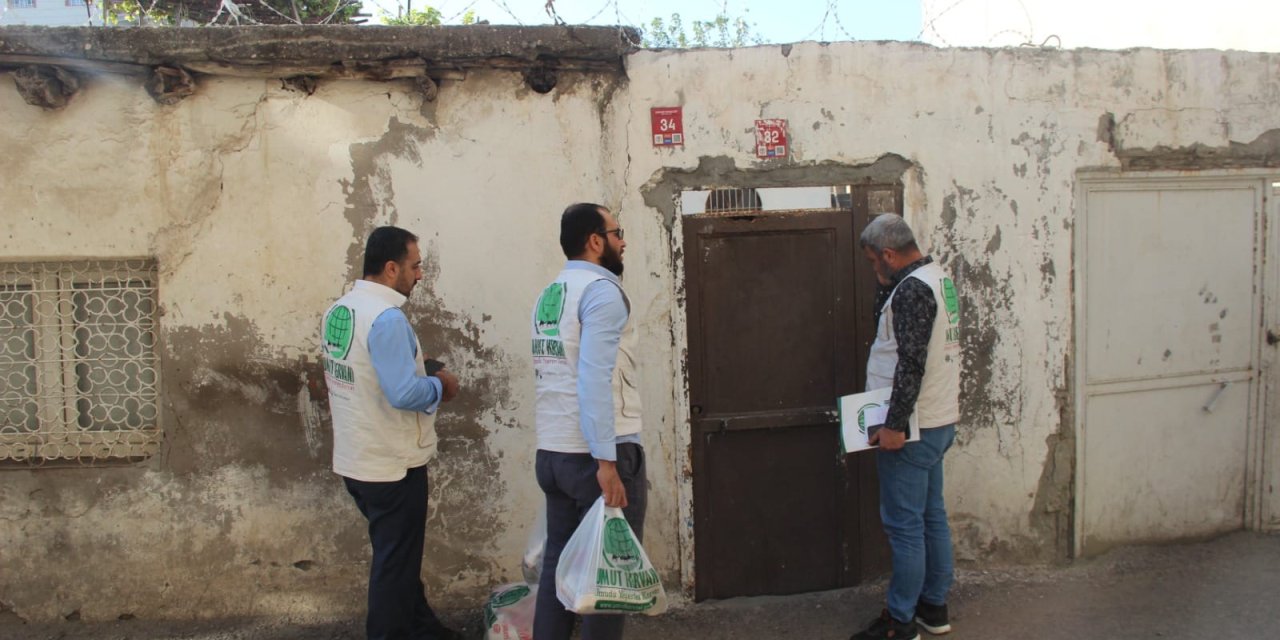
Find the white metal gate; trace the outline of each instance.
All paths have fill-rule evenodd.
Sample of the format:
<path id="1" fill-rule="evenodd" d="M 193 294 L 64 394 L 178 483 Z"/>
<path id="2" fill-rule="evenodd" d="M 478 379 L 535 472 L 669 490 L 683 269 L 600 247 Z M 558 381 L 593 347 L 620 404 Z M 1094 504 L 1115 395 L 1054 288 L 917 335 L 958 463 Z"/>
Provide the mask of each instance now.
<path id="1" fill-rule="evenodd" d="M 1124 179 L 1082 176 L 1076 235 L 1077 420 L 1076 553 L 1089 554 L 1116 544 L 1203 536 L 1257 523 L 1262 469 L 1261 384 L 1265 212 L 1270 181 L 1262 177 L 1151 177 Z"/>

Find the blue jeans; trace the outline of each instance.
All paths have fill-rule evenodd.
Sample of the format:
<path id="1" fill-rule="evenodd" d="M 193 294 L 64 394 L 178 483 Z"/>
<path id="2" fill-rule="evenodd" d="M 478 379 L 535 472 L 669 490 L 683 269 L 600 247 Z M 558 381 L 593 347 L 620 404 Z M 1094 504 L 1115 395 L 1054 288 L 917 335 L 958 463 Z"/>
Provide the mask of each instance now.
<path id="1" fill-rule="evenodd" d="M 954 573 L 952 547 L 943 494 L 943 456 L 955 440 L 955 424 L 922 430 L 919 442 L 908 442 L 903 449 L 893 452 L 878 450 L 877 456 L 882 522 L 892 549 L 892 573 L 887 596 L 887 607 L 893 618 L 902 622 L 912 621 L 918 600 L 937 605 L 945 604 Z"/>

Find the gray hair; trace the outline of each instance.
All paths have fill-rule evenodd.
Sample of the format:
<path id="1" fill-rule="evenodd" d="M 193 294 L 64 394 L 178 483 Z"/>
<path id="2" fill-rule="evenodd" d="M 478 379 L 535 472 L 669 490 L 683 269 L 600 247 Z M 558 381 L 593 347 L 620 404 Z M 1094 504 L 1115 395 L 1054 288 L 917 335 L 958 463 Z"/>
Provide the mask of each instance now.
<path id="1" fill-rule="evenodd" d="M 859 242 L 862 247 L 869 247 L 874 251 L 878 252 L 888 249 L 899 251 L 916 245 L 916 240 L 910 227 L 901 216 L 889 213 L 876 215 L 860 235 Z"/>

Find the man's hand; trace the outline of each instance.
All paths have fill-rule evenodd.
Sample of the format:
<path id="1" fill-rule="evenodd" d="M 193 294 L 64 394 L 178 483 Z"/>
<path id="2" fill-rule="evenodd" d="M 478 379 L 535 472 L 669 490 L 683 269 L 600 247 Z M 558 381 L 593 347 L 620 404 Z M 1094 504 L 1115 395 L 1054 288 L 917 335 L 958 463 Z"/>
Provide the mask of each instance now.
<path id="1" fill-rule="evenodd" d="M 442 384 L 442 395 L 441 400 L 444 402 L 449 402 L 457 396 L 460 388 L 458 379 L 450 372 L 442 369 L 435 374 Z"/>
<path id="2" fill-rule="evenodd" d="M 598 466 L 597 478 L 605 501 L 606 506 L 624 508 L 628 506 L 625 488 L 617 472 L 615 461 L 597 460 Z"/>
<path id="3" fill-rule="evenodd" d="M 906 440 L 905 432 L 892 430 L 887 428 L 881 428 L 869 438 L 868 442 L 873 445 L 878 444 L 881 449 L 888 451 L 894 451 L 902 449 L 904 447 Z"/>

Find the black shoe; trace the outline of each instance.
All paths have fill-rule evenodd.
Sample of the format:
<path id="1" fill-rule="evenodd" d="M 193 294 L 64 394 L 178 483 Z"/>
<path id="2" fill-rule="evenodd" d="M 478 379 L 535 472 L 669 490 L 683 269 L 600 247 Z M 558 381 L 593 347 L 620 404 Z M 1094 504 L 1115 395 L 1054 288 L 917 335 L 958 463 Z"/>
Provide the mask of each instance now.
<path id="1" fill-rule="evenodd" d="M 849 640 L 879 640 L 883 639 L 902 640 L 916 640 L 920 638 L 916 624 L 912 622 L 903 623 L 893 619 L 886 608 L 865 630 L 852 636 Z"/>
<path id="2" fill-rule="evenodd" d="M 947 607 L 945 604 L 939 605 L 933 605 L 920 600 L 916 605 L 915 621 L 927 632 L 933 635 L 941 635 L 951 632 Z"/>

